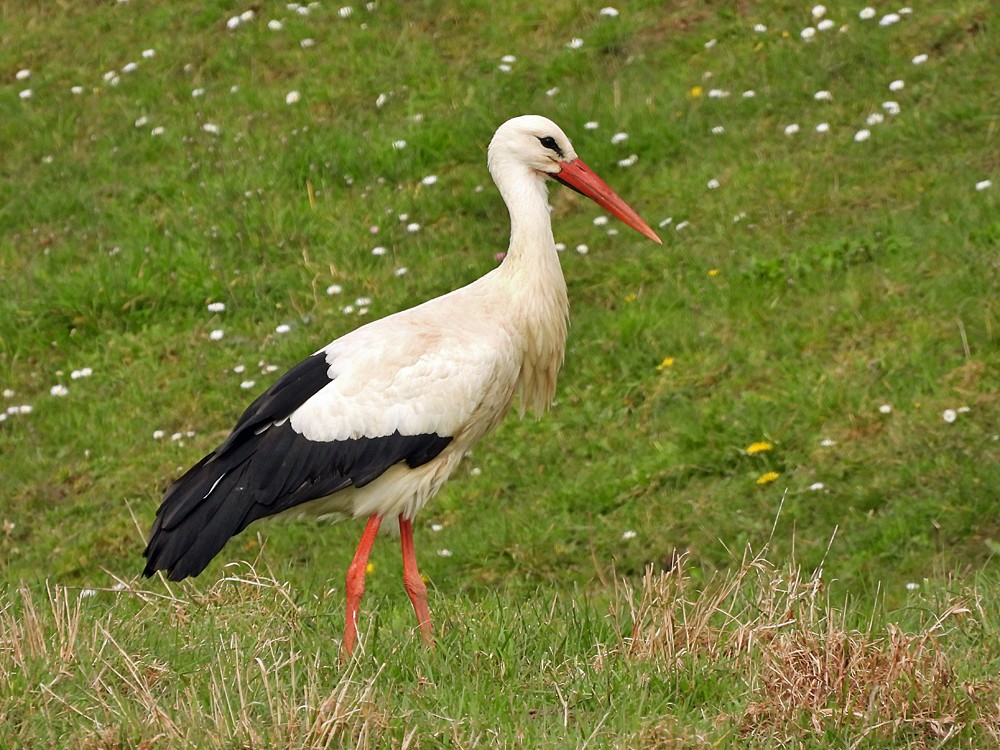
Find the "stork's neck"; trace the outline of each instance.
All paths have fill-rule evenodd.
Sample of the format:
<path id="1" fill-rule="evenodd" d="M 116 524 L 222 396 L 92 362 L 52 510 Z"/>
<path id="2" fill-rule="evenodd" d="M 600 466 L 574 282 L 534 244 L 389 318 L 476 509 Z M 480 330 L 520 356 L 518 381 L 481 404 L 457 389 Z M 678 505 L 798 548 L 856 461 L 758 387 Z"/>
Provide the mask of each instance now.
<path id="1" fill-rule="evenodd" d="M 527 276 L 520 282 L 525 284 L 538 283 L 542 284 L 553 283 L 555 275 L 562 283 L 562 274 L 552 232 L 546 186 L 543 177 L 529 168 L 517 164 L 517 168 L 497 170 L 494 178 L 510 214 L 511 232 L 509 248 L 502 267 L 505 275 Z"/>

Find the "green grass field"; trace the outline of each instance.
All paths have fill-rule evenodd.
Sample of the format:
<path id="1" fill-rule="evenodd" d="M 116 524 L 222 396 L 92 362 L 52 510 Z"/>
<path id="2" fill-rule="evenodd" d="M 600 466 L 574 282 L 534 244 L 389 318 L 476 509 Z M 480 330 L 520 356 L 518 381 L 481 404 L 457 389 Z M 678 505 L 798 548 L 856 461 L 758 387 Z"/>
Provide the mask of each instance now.
<path id="1" fill-rule="evenodd" d="M 379 2 L 369 5 L 140 1 L 56 4 L 14 0 L 0 6 L 0 747 L 642 747 L 983 747 L 1000 745 L 997 554 L 1000 550 L 1000 68 L 1000 11 L 988 0 L 919 0 L 890 24 L 896 5 L 833 3 L 815 19 L 807 2 L 627 2 L 613 15 L 585 2 Z M 415 637 L 396 544 L 380 539 L 371 560 L 361 660 L 338 664 L 345 570 L 361 532 L 358 523 L 261 522 L 233 540 L 199 580 L 177 587 L 140 579 L 144 538 L 166 486 L 225 437 L 244 407 L 290 366 L 344 332 L 472 281 L 493 267 L 508 238 L 507 214 L 486 170 L 486 145 L 501 121 L 529 112 L 560 123 L 581 157 L 663 236 L 658 248 L 558 184 L 549 191 L 572 308 L 569 346 L 554 409 L 539 421 L 510 418 L 482 443 L 415 523 L 418 557 L 429 584 L 439 648 L 428 655 Z M 690 622 L 699 611 L 708 625 L 678 641 L 653 622 Z M 915 672 L 879 671 L 892 656 Z"/>

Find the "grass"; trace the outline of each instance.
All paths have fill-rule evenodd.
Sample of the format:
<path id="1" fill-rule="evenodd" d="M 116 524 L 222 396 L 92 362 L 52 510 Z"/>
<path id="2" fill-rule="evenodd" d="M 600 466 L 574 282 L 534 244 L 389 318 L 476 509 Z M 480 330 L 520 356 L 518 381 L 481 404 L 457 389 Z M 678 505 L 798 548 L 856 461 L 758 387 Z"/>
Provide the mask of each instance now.
<path id="1" fill-rule="evenodd" d="M 998 188 L 975 185 L 999 177 L 996 11 L 987 0 L 925 1 L 891 27 L 858 18 L 859 6 L 829 5 L 836 27 L 804 42 L 809 10 L 792 3 L 630 3 L 613 19 L 582 3 L 382 3 L 344 18 L 324 4 L 305 16 L 269 2 L 233 31 L 225 21 L 248 8 L 222 2 L 133 3 L 0 6 L 0 322 L 0 578 L 4 583 L 1 717 L 16 717 L 9 743 L 234 746 L 553 744 L 665 747 L 741 741 L 831 745 L 994 741 L 995 695 L 990 683 L 998 543 Z M 194 589 L 137 582 L 144 534 L 169 481 L 220 442 L 250 399 L 301 358 L 355 326 L 450 290 L 488 271 L 507 240 L 506 215 L 485 169 L 485 146 L 500 121 L 529 111 L 549 116 L 566 129 L 581 157 L 646 218 L 664 237 L 663 249 L 592 223 L 598 211 L 568 190 L 550 191 L 572 307 L 570 341 L 555 408 L 540 421 L 506 420 L 417 519 L 417 545 L 442 634 L 437 654 L 424 655 L 412 638 L 395 545 L 376 544 L 365 612 L 372 615 L 365 660 L 344 668 L 335 659 L 343 574 L 360 531 L 355 524 L 260 523 L 230 543 Z M 713 625 L 714 642 L 679 668 L 632 628 L 657 607 L 656 575 L 684 559 L 684 602 L 761 572 L 729 551 L 768 546 L 773 571 L 822 569 L 823 601 L 779 652 L 733 645 L 736 631 Z M 768 666 L 816 652 L 846 655 L 819 694 L 769 682 Z M 257 560 L 265 540 L 269 569 L 262 586 L 236 581 L 229 562 Z M 851 674 L 886 674 L 886 688 L 873 697 Z M 920 672 L 895 673 L 879 655 L 903 654 Z M 867 127 L 886 99 L 899 102 L 901 113 Z M 79 589 L 110 589 L 119 580 L 131 592 L 79 598 Z M 705 612 L 728 611 L 734 600 L 705 600 Z M 630 611 L 621 578 L 638 591 Z M 969 613 L 946 614 L 958 595 Z M 785 623 L 777 608 L 762 623 Z"/>

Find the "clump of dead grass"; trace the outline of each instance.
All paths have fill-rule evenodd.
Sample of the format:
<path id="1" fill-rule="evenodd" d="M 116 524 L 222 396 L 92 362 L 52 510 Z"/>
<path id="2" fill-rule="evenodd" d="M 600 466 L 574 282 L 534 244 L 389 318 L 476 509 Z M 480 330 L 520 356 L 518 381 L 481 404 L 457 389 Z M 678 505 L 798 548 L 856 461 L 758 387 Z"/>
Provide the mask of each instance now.
<path id="1" fill-rule="evenodd" d="M 806 578 L 798 566 L 779 570 L 761 555 L 747 555 L 737 570 L 698 588 L 685 571 L 683 558 L 668 572 L 647 571 L 638 594 L 625 583 L 618 590 L 632 618 L 628 632 L 619 627 L 619 651 L 631 658 L 646 661 L 662 670 L 691 670 L 709 661 L 733 671 L 747 688 L 741 713 L 721 717 L 720 724 L 728 724 L 745 737 L 775 741 L 834 733 L 851 737 L 853 747 L 870 737 L 906 741 L 911 747 L 934 746 L 961 733 L 1000 742 L 1000 688 L 994 679 L 961 680 L 956 677 L 956 660 L 968 663 L 968 654 L 955 653 L 971 640 L 962 636 L 975 629 L 984 615 L 978 593 L 950 594 L 931 619 L 909 632 L 873 613 L 862 619 L 847 603 L 837 608 L 826 597 L 821 572 Z"/>

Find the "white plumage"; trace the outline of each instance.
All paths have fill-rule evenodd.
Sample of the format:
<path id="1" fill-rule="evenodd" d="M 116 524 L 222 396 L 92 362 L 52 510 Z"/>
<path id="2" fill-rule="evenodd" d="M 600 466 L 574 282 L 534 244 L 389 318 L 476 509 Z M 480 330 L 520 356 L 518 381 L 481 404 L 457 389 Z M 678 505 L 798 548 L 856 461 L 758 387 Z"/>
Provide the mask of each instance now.
<path id="1" fill-rule="evenodd" d="M 554 123 L 540 116 L 520 116 L 501 125 L 489 146 L 489 168 L 511 216 L 511 240 L 502 265 L 461 289 L 368 324 L 330 343 L 287 373 L 247 409 L 226 441 L 167 490 L 146 548 L 146 576 L 163 569 L 175 580 L 200 573 L 230 537 L 258 518 L 286 511 L 302 515 L 369 516 L 369 523 L 348 574 L 344 651 L 351 652 L 368 554 L 383 517 L 399 523 L 404 555 L 404 579 L 424 636 L 430 643 L 430 623 L 425 588 L 417 572 L 412 540 L 412 519 L 441 487 L 468 449 L 501 421 L 519 395 L 522 415 L 530 407 L 539 415 L 553 399 L 566 341 L 568 306 L 566 288 L 552 234 L 545 181 L 551 177 L 586 195 L 645 235 L 659 242 L 652 230 L 578 159 L 567 137 Z"/>

